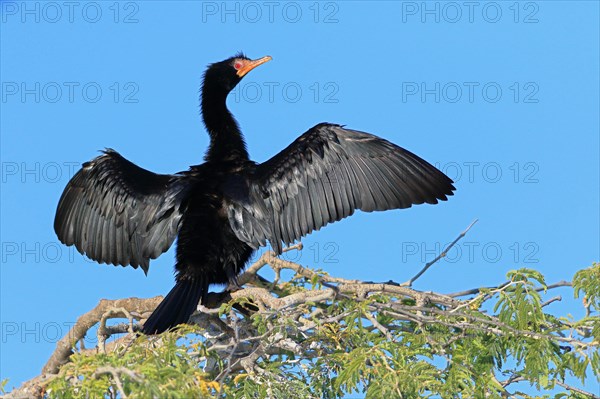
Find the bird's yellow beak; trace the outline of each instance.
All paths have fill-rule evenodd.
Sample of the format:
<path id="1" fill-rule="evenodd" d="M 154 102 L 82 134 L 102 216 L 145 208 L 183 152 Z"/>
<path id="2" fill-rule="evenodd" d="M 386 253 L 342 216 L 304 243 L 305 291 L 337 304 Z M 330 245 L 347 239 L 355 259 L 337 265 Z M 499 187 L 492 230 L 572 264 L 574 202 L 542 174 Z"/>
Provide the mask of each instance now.
<path id="1" fill-rule="evenodd" d="M 273 58 L 270 56 L 266 56 L 259 59 L 253 60 L 241 60 L 242 66 L 237 72 L 237 74 L 240 78 L 244 76 L 253 69 L 260 65 L 265 63 L 271 60 Z"/>

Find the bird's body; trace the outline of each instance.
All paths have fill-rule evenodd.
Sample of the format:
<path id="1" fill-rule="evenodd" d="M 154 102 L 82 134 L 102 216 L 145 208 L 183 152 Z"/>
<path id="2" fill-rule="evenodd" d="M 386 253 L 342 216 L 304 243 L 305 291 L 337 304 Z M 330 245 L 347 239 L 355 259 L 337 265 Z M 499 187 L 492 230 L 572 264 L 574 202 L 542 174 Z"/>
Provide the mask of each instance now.
<path id="1" fill-rule="evenodd" d="M 55 229 L 60 240 L 99 262 L 140 267 L 147 273 L 150 260 L 167 250 L 177 236 L 176 285 L 146 322 L 142 331 L 156 334 L 186 321 L 206 295 L 210 284 L 229 284 L 235 287 L 239 275 L 255 250 L 269 241 L 275 252 L 281 254 L 283 244 L 290 244 L 313 231 L 352 214 L 358 209 L 368 212 L 409 207 L 413 204 L 434 203 L 453 193 L 452 181 L 421 158 L 377 136 L 326 123 L 316 125 L 271 159 L 259 165 L 250 160 L 238 125 L 224 103 L 228 93 L 247 72 L 271 58 L 253 61 L 239 55 L 207 68 L 202 91 L 202 113 L 211 141 L 204 163 L 173 175 L 158 175 L 138 167 L 111 149 L 84 165 L 68 184 L 60 200 L 55 221 Z"/>
<path id="2" fill-rule="evenodd" d="M 242 197 L 248 190 L 248 175 L 254 167 L 252 163 L 229 162 L 218 164 L 211 162 L 192 168 L 189 173 L 193 182 L 185 204 L 185 213 L 182 219 L 177 242 L 177 261 L 176 268 L 181 277 L 205 278 L 208 283 L 224 284 L 232 281 L 240 273 L 253 250 L 249 245 L 239 240 L 232 229 L 228 219 L 228 210 L 232 192 Z M 198 239 L 198 237 L 210 237 L 210 239 Z"/>
<path id="3" fill-rule="evenodd" d="M 228 192 L 240 192 L 247 191 L 248 179 L 246 175 L 254 167 L 251 162 L 228 161 L 220 163 L 208 162 L 202 165 L 192 167 L 186 174 L 190 180 L 189 193 L 182 205 L 184 211 L 180 224 L 177 243 L 176 262 L 175 266 L 177 283 L 172 300 L 167 296 L 155 313 L 162 316 L 149 319 L 145 325 L 145 332 L 161 332 L 174 325 L 186 322 L 200 300 L 203 303 L 210 284 L 228 284 L 237 285 L 236 277 L 242 270 L 254 251 L 248 244 L 238 239 L 231 227 L 228 218 Z M 185 301 L 188 307 L 182 306 L 181 301 Z"/>

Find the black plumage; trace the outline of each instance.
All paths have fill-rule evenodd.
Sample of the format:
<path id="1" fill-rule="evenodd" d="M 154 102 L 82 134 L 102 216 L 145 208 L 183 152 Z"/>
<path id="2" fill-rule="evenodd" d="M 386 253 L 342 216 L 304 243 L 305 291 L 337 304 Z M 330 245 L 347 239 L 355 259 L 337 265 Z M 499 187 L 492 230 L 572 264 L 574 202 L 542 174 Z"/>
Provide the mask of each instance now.
<path id="1" fill-rule="evenodd" d="M 290 244 L 313 231 L 353 214 L 357 209 L 368 212 L 404 208 L 423 203 L 435 204 L 453 194 L 454 188 L 450 179 L 426 161 L 382 138 L 329 123 L 321 123 L 308 130 L 285 149 L 266 162 L 258 164 L 250 160 L 238 125 L 226 106 L 226 96 L 249 71 L 271 59 L 266 57 L 253 61 L 240 54 L 224 61 L 210 65 L 205 73 L 202 90 L 202 116 L 211 139 L 204 163 L 173 175 L 159 175 L 140 168 L 110 149 L 86 164 L 68 183 L 59 203 L 55 220 L 55 230 L 60 240 L 67 245 L 75 245 L 80 252 L 101 263 L 140 267 L 147 273 L 149 261 L 167 250 L 177 236 L 176 285 L 142 327 L 145 333 L 158 333 L 186 321 L 206 295 L 210 284 L 227 284 L 237 287 L 236 276 L 240 274 L 253 251 L 269 242 L 278 255 L 284 244 Z"/>

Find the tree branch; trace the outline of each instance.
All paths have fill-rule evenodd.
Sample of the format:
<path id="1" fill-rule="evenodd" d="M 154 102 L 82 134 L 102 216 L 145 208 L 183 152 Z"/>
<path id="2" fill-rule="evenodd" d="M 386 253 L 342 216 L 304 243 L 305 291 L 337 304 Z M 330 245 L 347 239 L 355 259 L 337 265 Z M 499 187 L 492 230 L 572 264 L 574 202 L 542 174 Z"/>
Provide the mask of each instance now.
<path id="1" fill-rule="evenodd" d="M 549 321 L 541 328 L 530 328 L 480 311 L 482 303 L 496 297 L 496 292 L 509 293 L 519 281 L 506 282 L 497 287 L 464 291 L 448 295 L 415 290 L 409 286 L 443 256 L 475 225 L 475 220 L 437 257 L 406 283 L 373 283 L 334 277 L 277 257 L 272 251 L 267 251 L 239 277 L 238 281 L 247 287 L 235 292 L 209 293 L 205 307 L 194 313 L 188 322 L 200 326 L 192 333 L 202 336 L 202 342 L 194 349 L 193 362 L 215 378 L 221 387 L 244 370 L 257 384 L 266 379 L 285 382 L 284 378 L 268 366 L 269 359 L 276 358 L 279 366 L 297 366 L 294 359 L 313 359 L 336 354 L 343 346 L 328 346 L 328 339 L 335 343 L 343 339 L 344 327 L 355 323 L 384 344 L 403 341 L 404 334 L 423 334 L 425 345 L 435 354 L 451 360 L 450 352 L 457 342 L 479 334 L 488 337 L 503 337 L 551 341 L 555 345 L 566 343 L 584 356 L 586 351 L 599 345 L 579 333 L 589 324 L 577 324 L 577 329 L 564 321 Z M 124 344 L 139 327 L 133 323 L 155 309 L 163 297 L 147 299 L 132 298 L 113 301 L 103 300 L 92 310 L 80 317 L 67 335 L 60 340 L 40 376 L 26 383 L 7 397 L 29 396 L 39 398 L 44 395 L 44 388 L 56 375 L 72 354 L 77 342 L 81 341 L 94 325 L 98 325 L 98 348 L 92 349 L 78 348 L 82 356 L 110 352 L 120 348 L 124 353 L 130 348 Z M 113 365 L 99 368 L 86 377 L 96 378 L 107 373 L 111 380 L 110 389 L 120 397 L 126 398 L 132 382 L 141 383 L 141 373 Z M 295 274 L 291 281 L 266 281 L 257 274 L 264 267 L 269 267 L 278 275 L 283 270 L 292 270 Z M 256 307 L 246 314 L 232 309 L 224 314 L 221 305 L 233 301 L 240 303 L 251 301 Z M 538 291 L 571 285 L 562 281 L 545 287 L 529 287 Z M 128 323 L 106 326 L 107 320 L 127 317 Z M 106 339 L 114 334 L 127 332 L 129 335 L 107 344 Z M 163 340 L 159 337 L 147 341 L 149 347 L 161 347 Z M 440 338 L 436 335 L 448 330 L 451 338 Z M 560 298 L 555 297 L 541 304 L 542 308 Z M 301 242 L 286 250 L 302 249 Z M 474 298 L 459 299 L 468 295 L 478 295 Z M 505 397 L 514 397 L 504 390 Z"/>
<path id="2" fill-rule="evenodd" d="M 136 311 L 140 313 L 149 312 L 155 309 L 162 300 L 162 295 L 157 297 L 145 299 L 135 298 L 130 298 L 115 300 L 102 299 L 95 308 L 78 318 L 75 324 L 65 336 L 58 342 L 55 350 L 48 361 L 42 369 L 42 374 L 56 374 L 62 364 L 66 363 L 71 355 L 74 344 L 85 337 L 89 329 L 101 321 L 107 311 L 117 308 L 127 309 L 130 313 Z"/>
<path id="3" fill-rule="evenodd" d="M 446 256 L 448 252 L 458 241 L 462 239 L 478 220 L 479 219 L 475 219 L 462 233 L 460 233 L 458 237 L 451 243 L 435 258 L 424 266 L 422 270 L 417 273 L 417 274 L 407 281 L 400 285 L 403 286 L 412 287 L 413 283 L 419 278 L 434 264 L 441 259 Z"/>

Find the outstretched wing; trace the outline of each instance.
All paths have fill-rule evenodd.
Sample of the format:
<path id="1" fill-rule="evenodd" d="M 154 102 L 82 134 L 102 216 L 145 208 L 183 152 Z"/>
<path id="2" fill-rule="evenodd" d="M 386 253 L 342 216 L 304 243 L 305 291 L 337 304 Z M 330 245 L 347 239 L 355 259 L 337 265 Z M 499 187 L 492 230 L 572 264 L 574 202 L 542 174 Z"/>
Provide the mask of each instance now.
<path id="1" fill-rule="evenodd" d="M 435 204 L 453 194 L 453 181 L 426 161 L 386 140 L 367 133 L 346 129 L 338 125 L 320 124 L 306 132 L 285 149 L 265 163 L 258 165 L 248 187 L 247 201 L 233 201 L 229 208 L 230 224 L 238 237 L 255 248 L 266 244 L 268 239 L 276 253 L 281 253 L 283 243 L 290 244 L 311 232 L 331 223 L 351 215 L 358 209 L 368 212 L 404 208 L 423 203 Z"/>
<path id="2" fill-rule="evenodd" d="M 186 192 L 185 175 L 163 175 L 155 174 L 139 167 L 124 158 L 114 150 L 108 149 L 100 156 L 85 164 L 69 182 L 62 195 L 58 205 L 54 223 L 55 232 L 62 243 L 75 246 L 79 252 L 98 262 L 124 266 L 130 265 L 136 268 L 140 266 L 147 273 L 150 259 L 155 259 L 170 247 L 177 234 L 182 213 L 182 200 Z"/>

